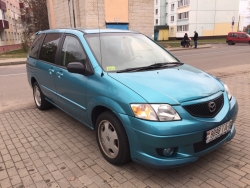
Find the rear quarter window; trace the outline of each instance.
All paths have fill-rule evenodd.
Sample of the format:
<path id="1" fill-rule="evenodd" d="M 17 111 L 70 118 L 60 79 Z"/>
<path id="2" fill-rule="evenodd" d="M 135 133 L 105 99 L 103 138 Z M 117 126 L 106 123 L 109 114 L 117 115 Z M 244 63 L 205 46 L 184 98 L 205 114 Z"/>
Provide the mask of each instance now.
<path id="1" fill-rule="evenodd" d="M 37 36 L 32 44 L 30 48 L 29 55 L 30 57 L 35 58 L 37 59 L 39 56 L 39 50 L 41 46 L 42 42 L 44 38 L 44 34 L 41 34 Z"/>

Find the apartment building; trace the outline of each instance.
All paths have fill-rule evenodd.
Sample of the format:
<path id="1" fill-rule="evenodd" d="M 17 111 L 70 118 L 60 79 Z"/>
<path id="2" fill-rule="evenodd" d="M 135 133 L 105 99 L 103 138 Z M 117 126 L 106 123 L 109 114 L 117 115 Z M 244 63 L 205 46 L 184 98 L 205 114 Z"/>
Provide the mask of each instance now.
<path id="1" fill-rule="evenodd" d="M 155 13 L 156 15 L 156 9 L 159 9 L 156 5 L 160 3 L 162 5 L 160 9 L 160 13 L 160 17 L 155 16 L 155 28 L 162 26 L 169 26 L 169 38 L 182 38 L 186 32 L 189 36 L 193 36 L 195 30 L 198 32 L 199 36 L 203 37 L 220 36 L 225 36 L 230 31 L 238 31 L 239 13 L 239 0 L 200 0 L 155 0 Z M 162 40 L 159 34 L 162 31 L 155 29 L 155 34 L 158 35 L 158 40 Z M 165 17 L 162 16 L 165 14 Z"/>
<path id="2" fill-rule="evenodd" d="M 154 22 L 155 26 L 154 31 L 154 39 L 157 40 L 168 40 L 169 38 L 169 34 L 168 17 L 168 2 L 165 0 L 155 0 L 154 3 L 155 3 L 154 7 L 155 5 Z"/>
<path id="3" fill-rule="evenodd" d="M 1 37 L 0 44 L 0 53 L 3 52 L 11 50 L 19 49 L 21 47 L 20 42 L 21 44 L 21 27 L 18 21 L 20 18 L 19 0 L 0 0 L 0 39 Z"/>
<path id="4" fill-rule="evenodd" d="M 47 0 L 48 14 L 49 18 L 50 28 L 66 28 L 70 27 L 93 28 L 111 28 L 126 29 L 138 31 L 152 37 L 154 30 L 154 8 L 154 0 L 88 0 Z"/>

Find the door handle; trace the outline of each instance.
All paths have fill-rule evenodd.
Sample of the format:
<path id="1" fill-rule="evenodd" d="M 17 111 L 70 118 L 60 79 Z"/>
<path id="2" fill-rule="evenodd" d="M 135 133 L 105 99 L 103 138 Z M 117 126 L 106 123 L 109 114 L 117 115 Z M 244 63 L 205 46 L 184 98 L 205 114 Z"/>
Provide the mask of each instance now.
<path id="1" fill-rule="evenodd" d="M 63 73 L 59 72 L 56 73 L 58 77 L 59 78 L 63 76 Z"/>
<path id="2" fill-rule="evenodd" d="M 51 74 L 54 73 L 54 69 L 49 69 L 49 73 Z"/>

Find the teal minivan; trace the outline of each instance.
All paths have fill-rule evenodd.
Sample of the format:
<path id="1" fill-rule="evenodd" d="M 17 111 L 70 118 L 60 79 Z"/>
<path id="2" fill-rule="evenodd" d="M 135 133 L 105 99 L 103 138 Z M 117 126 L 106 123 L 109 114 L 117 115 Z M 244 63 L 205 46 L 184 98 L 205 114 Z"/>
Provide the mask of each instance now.
<path id="1" fill-rule="evenodd" d="M 234 123 L 237 115 L 238 109 L 237 101 L 231 94 L 226 84 L 217 78 L 202 71 L 181 62 L 165 49 L 146 36 L 138 32 L 110 29 L 56 29 L 38 32 L 30 50 L 27 60 L 27 74 L 29 83 L 33 90 L 35 105 L 42 111 L 53 105 L 59 108 L 96 132 L 96 139 L 103 157 L 112 164 L 120 165 L 132 160 L 138 163 L 156 168 L 164 168 L 180 166 L 196 161 L 199 157 L 212 151 L 233 138 L 236 132 Z"/>

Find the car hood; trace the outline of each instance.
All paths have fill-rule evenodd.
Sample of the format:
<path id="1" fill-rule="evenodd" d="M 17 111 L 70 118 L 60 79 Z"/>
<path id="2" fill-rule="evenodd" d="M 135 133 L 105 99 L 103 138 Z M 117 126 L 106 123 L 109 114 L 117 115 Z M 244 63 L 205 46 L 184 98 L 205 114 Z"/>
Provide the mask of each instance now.
<path id="1" fill-rule="evenodd" d="M 168 68 L 159 70 L 154 70 L 137 72 L 117 73 L 109 73 L 109 76 L 116 80 L 125 85 L 129 88 L 143 97 L 147 102 L 152 103 L 160 103 L 179 104 L 183 102 L 189 101 L 206 97 L 223 90 L 222 84 L 213 77 L 206 73 L 188 65 L 184 65 L 172 68 Z M 135 100 L 130 102 L 136 102 Z"/>

